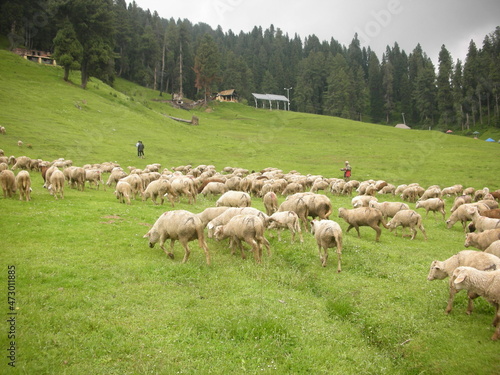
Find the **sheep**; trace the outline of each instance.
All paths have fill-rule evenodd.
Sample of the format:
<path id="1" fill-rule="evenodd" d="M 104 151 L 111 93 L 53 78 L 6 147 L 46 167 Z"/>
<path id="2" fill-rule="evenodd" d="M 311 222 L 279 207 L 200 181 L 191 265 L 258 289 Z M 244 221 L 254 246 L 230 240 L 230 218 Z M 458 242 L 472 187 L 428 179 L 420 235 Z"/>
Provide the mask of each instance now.
<path id="1" fill-rule="evenodd" d="M 422 200 L 418 200 L 415 207 L 416 209 L 420 208 L 424 208 L 426 211 L 426 217 L 425 215 L 426 219 L 429 211 L 433 211 L 435 219 L 437 219 L 436 216 L 436 212 L 438 212 L 442 214 L 443 218 L 444 221 L 445 219 L 445 203 L 443 199 L 439 198 L 429 198 L 431 199 Z"/>
<path id="2" fill-rule="evenodd" d="M 11 168 L 13 170 L 15 170 L 19 168 L 22 169 L 26 170 L 30 168 L 29 167 L 32 159 L 26 156 L 19 156 L 18 158 L 17 156 L 15 163 Z"/>
<path id="3" fill-rule="evenodd" d="M 216 202 L 216 207 L 224 206 L 231 207 L 251 207 L 251 199 L 250 194 L 246 193 L 247 192 L 235 191 L 229 190 L 220 197 Z"/>
<path id="4" fill-rule="evenodd" d="M 215 228 L 218 226 L 226 224 L 233 216 L 240 215 L 254 215 L 259 217 L 265 226 L 268 224 L 269 216 L 265 214 L 261 211 L 255 208 L 249 207 L 230 207 L 219 215 L 213 219 L 206 225 L 208 232 L 208 237 L 212 239 Z"/>
<path id="5" fill-rule="evenodd" d="M 485 210 L 489 209 L 489 207 L 481 203 L 473 203 L 469 204 L 464 204 L 460 206 L 451 214 L 446 223 L 448 229 L 452 228 L 457 221 L 461 221 L 463 229 L 465 233 L 467 229 L 467 222 L 472 220 L 471 215 L 467 208 L 473 206 L 477 206 L 480 213 Z"/>
<path id="6" fill-rule="evenodd" d="M 16 181 L 14 173 L 10 170 L 6 169 L 8 170 L 2 170 L 0 173 L 0 184 L 2 188 L 4 197 L 5 198 L 9 197 L 10 199 L 14 195 L 17 189 L 16 185 Z"/>
<path id="7" fill-rule="evenodd" d="M 102 184 L 105 191 L 105 186 L 103 181 L 102 178 L 102 171 L 98 169 L 86 169 L 85 172 L 85 181 L 89 181 L 89 186 L 90 188 L 92 184 L 95 184 L 97 190 L 99 190 L 100 184 Z"/>
<path id="8" fill-rule="evenodd" d="M 463 250 L 443 261 L 435 260 L 431 263 L 429 273 L 427 277 L 428 281 L 445 279 L 446 277 L 450 277 L 449 282 L 449 297 L 445 313 L 448 314 L 452 311 L 454 298 L 455 294 L 459 291 L 455 288 L 454 279 L 452 276 L 455 269 L 460 266 L 470 266 L 482 270 L 491 270 L 500 269 L 500 258 L 480 251 L 468 250 Z M 473 301 L 477 296 L 473 294 L 469 294 L 469 300 L 467 310 L 467 314 L 471 315 L 473 308 Z"/>
<path id="9" fill-rule="evenodd" d="M 114 194 L 119 201 L 121 203 L 125 203 L 129 205 L 131 204 L 131 203 L 130 199 L 133 194 L 131 185 L 128 182 L 121 180 L 116 184 L 116 187 L 114 193 Z"/>
<path id="10" fill-rule="evenodd" d="M 441 197 L 454 195 L 457 196 L 463 192 L 463 186 L 459 184 L 457 184 L 450 187 L 443 188 L 441 192 Z"/>
<path id="11" fill-rule="evenodd" d="M 409 227 L 412 233 L 411 240 L 415 239 L 417 232 L 416 228 L 420 229 L 423 235 L 425 240 L 427 240 L 427 236 L 424 228 L 422 224 L 422 217 L 418 213 L 413 210 L 401 210 L 395 214 L 395 216 L 386 224 L 391 231 L 399 226 L 402 226 L 402 235 L 403 237 L 404 228 Z"/>
<path id="12" fill-rule="evenodd" d="M 211 265 L 210 256 L 208 247 L 205 241 L 203 227 L 201 220 L 197 215 L 185 210 L 174 210 L 163 213 L 156 221 L 153 226 L 143 237 L 148 239 L 150 248 L 153 248 L 156 243 L 159 243 L 160 248 L 166 253 L 169 258 L 174 259 L 173 249 L 176 239 L 181 243 L 185 250 L 184 258 L 181 263 L 186 263 L 189 257 L 190 253 L 188 242 L 193 241 L 197 239 L 199 246 L 205 251 L 206 264 Z M 170 251 L 167 251 L 164 245 L 167 239 L 170 239 Z"/>
<path id="13" fill-rule="evenodd" d="M 204 196 L 211 195 L 221 195 L 225 193 L 229 190 L 226 185 L 222 182 L 212 182 L 214 181 L 210 182 L 203 188 L 201 192 Z"/>
<path id="14" fill-rule="evenodd" d="M 302 197 L 297 197 L 294 199 L 288 199 L 281 203 L 278 209 L 278 212 L 288 211 L 292 211 L 296 213 L 305 230 L 308 230 L 309 226 L 308 217 L 308 205 Z"/>
<path id="15" fill-rule="evenodd" d="M 472 222 L 478 234 L 486 230 L 491 229 L 495 229 L 500 228 L 500 219 L 491 218 L 480 215 L 477 207 L 471 206 L 468 211 L 471 215 Z"/>
<path id="16" fill-rule="evenodd" d="M 278 229 L 278 241 L 281 241 L 281 230 L 284 228 L 288 228 L 292 234 L 292 238 L 291 243 L 295 243 L 295 233 L 299 233 L 300 241 L 302 243 L 304 242 L 300 225 L 299 217 L 295 212 L 291 211 L 284 211 L 280 212 L 275 212 L 269 216 L 268 224 L 267 229 Z"/>
<path id="17" fill-rule="evenodd" d="M 490 210 L 491 209 L 495 209 L 499 208 L 499 203 L 496 201 L 492 199 L 487 199 L 485 200 L 481 200 L 476 203 L 481 203 L 488 206 Z"/>
<path id="18" fill-rule="evenodd" d="M 269 216 L 276 212 L 278 209 L 278 201 L 276 193 L 275 193 L 271 191 L 266 193 L 263 197 L 263 203 L 266 210 L 267 215 Z"/>
<path id="19" fill-rule="evenodd" d="M 329 183 L 326 179 L 320 178 L 319 178 L 314 181 L 312 186 L 309 192 L 316 193 L 320 190 L 324 190 L 328 189 Z"/>
<path id="20" fill-rule="evenodd" d="M 425 190 L 420 186 L 416 185 L 409 185 L 409 186 L 405 188 L 402 192 L 400 196 L 404 201 L 415 202 L 422 196 Z"/>
<path id="21" fill-rule="evenodd" d="M 381 234 L 381 230 L 379 226 L 381 224 L 387 229 L 388 229 L 387 225 L 384 220 L 382 213 L 380 210 L 368 207 L 362 207 L 351 209 L 339 208 L 338 213 L 339 217 L 345 220 L 349 225 L 346 234 L 350 229 L 355 228 L 358 234 L 358 238 L 360 238 L 360 234 L 359 229 L 360 226 L 368 226 L 372 228 L 376 231 L 376 241 L 378 242 Z"/>
<path id="22" fill-rule="evenodd" d="M 454 203 L 450 211 L 452 213 L 461 205 L 468 203 L 472 203 L 472 199 L 470 195 L 463 195 L 455 198 Z"/>
<path id="23" fill-rule="evenodd" d="M 500 239 L 500 229 L 491 229 L 480 233 L 467 233 L 466 238 L 464 244 L 465 247 L 469 247 L 472 246 L 480 250 L 484 250 L 488 248 L 492 243 Z"/>
<path id="24" fill-rule="evenodd" d="M 426 200 L 432 198 L 440 198 L 441 193 L 441 189 L 440 188 L 436 186 L 433 186 L 426 189 L 420 199 L 422 200 Z"/>
<path id="25" fill-rule="evenodd" d="M 208 223 L 223 213 L 231 207 L 222 206 L 220 207 L 209 207 L 200 213 L 196 214 L 200 219 L 202 223 L 203 227 L 206 227 Z"/>
<path id="26" fill-rule="evenodd" d="M 119 181 L 123 181 L 129 183 L 131 187 L 132 191 L 131 198 L 132 198 L 136 199 L 138 195 L 142 195 L 143 191 L 142 179 L 139 175 L 135 173 L 131 173 L 131 174 L 119 180 Z"/>
<path id="27" fill-rule="evenodd" d="M 302 192 L 304 191 L 304 186 L 301 184 L 296 182 L 292 182 L 288 184 L 282 192 L 281 194 L 284 196 L 287 196 Z"/>
<path id="28" fill-rule="evenodd" d="M 497 240 L 493 242 L 484 250 L 485 253 L 489 253 L 498 256 L 496 257 L 500 257 L 500 240 Z"/>
<path id="29" fill-rule="evenodd" d="M 302 198 L 306 204 L 308 209 L 308 215 L 314 219 L 317 217 L 320 219 L 328 219 L 332 212 L 332 205 L 330 199 L 326 196 L 322 194 L 308 193 L 299 193 L 292 196 L 287 197 L 287 200 L 293 199 Z"/>
<path id="30" fill-rule="evenodd" d="M 23 141 L 19 140 L 18 141 L 17 143 L 18 147 L 22 147 L 23 145 Z"/>
<path id="31" fill-rule="evenodd" d="M 165 179 L 159 179 L 153 181 L 149 183 L 145 189 L 142 194 L 142 201 L 146 201 L 150 197 L 154 205 L 158 205 L 158 202 L 156 200 L 159 196 L 160 200 L 160 204 L 163 205 L 164 199 L 167 195 L 173 208 L 174 206 L 174 200 L 176 196 L 173 191 L 171 185 L 169 181 Z"/>
<path id="32" fill-rule="evenodd" d="M 16 177 L 16 183 L 17 187 L 19 190 L 19 196 L 20 194 L 19 200 L 23 200 L 23 198 L 27 201 L 31 201 L 31 179 L 28 171 L 20 171 Z"/>
<path id="33" fill-rule="evenodd" d="M 5 135 L 6 133 L 6 128 L 4 126 L 0 126 L 0 134 Z"/>
<path id="34" fill-rule="evenodd" d="M 354 197 L 351 201 L 353 208 L 365 207 L 369 207 L 370 202 L 373 201 L 378 202 L 378 199 L 372 196 L 368 195 L 361 195 Z"/>
<path id="35" fill-rule="evenodd" d="M 85 177 L 86 173 L 84 169 L 81 167 L 71 166 L 64 171 L 68 173 L 69 181 L 70 185 L 71 183 L 71 187 L 75 187 L 76 185 L 77 190 L 83 191 L 84 190 L 85 182 Z"/>
<path id="36" fill-rule="evenodd" d="M 314 236 L 318 247 L 320 260 L 323 267 L 326 267 L 328 256 L 328 248 L 336 247 L 337 259 L 338 257 L 337 272 L 341 272 L 342 241 L 342 229 L 337 222 L 330 220 L 313 220 L 311 223 L 311 232 Z"/>
<path id="37" fill-rule="evenodd" d="M 231 254 L 234 254 L 234 245 L 238 245 L 243 259 L 245 259 L 244 249 L 241 242 L 242 240 L 249 244 L 252 248 L 256 262 L 261 264 L 262 254 L 262 246 L 266 246 L 268 254 L 268 256 L 271 256 L 269 243 L 264 236 L 264 224 L 261 219 L 254 215 L 235 215 L 226 224 L 215 227 L 214 237 L 219 241 L 229 237 L 231 238 Z"/>
<path id="38" fill-rule="evenodd" d="M 62 200 L 63 198 L 64 200 L 64 188 L 65 180 L 63 172 L 58 169 L 55 169 L 51 174 L 49 179 L 50 185 L 49 183 L 48 189 L 51 195 L 55 195 L 54 196 L 57 201 L 58 197 L 58 193 Z"/>
<path id="39" fill-rule="evenodd" d="M 381 194 L 391 194 L 395 195 L 395 191 L 396 187 L 392 184 L 389 184 L 385 186 L 378 192 Z"/>
<path id="40" fill-rule="evenodd" d="M 369 207 L 378 209 L 382 212 L 384 220 L 387 220 L 388 217 L 394 217 L 395 214 L 399 211 L 404 210 L 408 210 L 409 206 L 405 203 L 397 202 L 380 202 L 380 203 L 374 200 L 373 200 L 369 202 Z"/>
<path id="41" fill-rule="evenodd" d="M 457 290 L 465 289 L 470 293 L 474 293 L 484 298 L 495 307 L 495 316 L 492 324 L 496 329 L 490 340 L 497 341 L 500 337 L 500 270 L 488 271 L 477 270 L 475 267 L 458 267 L 453 273 L 454 283 Z"/>
<path id="42" fill-rule="evenodd" d="M 110 187 L 113 185 L 111 184 L 115 184 L 121 179 L 128 176 L 127 173 L 125 173 L 121 167 L 117 167 L 113 168 L 110 174 L 106 183 L 107 186 Z"/>

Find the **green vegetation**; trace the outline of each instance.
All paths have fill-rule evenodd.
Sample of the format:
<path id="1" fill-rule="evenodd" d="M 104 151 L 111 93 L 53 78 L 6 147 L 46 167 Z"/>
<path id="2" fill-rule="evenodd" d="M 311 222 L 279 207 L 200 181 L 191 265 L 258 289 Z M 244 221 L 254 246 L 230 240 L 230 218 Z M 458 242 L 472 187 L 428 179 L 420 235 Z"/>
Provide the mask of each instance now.
<path id="1" fill-rule="evenodd" d="M 231 255 L 226 243 L 208 240 L 213 266 L 206 266 L 203 253 L 195 242 L 191 244 L 192 254 L 187 264 L 180 264 L 183 249 L 176 243 L 172 261 L 157 247 L 149 249 L 143 236 L 161 213 L 172 208 L 134 200 L 130 206 L 119 204 L 110 189 L 77 191 L 66 187 L 65 200 L 54 200 L 42 186 L 41 174 L 32 171 L 33 189 L 31 203 L 0 197 L 3 288 L 6 297 L 9 264 L 16 266 L 16 369 L 9 368 L 5 349 L 9 348 L 6 298 L 1 309 L 4 317 L 0 337 L 0 347 L 5 350 L 0 363 L 1 373 L 38 374 L 233 374 L 237 373 L 316 374 L 499 374 L 498 342 L 491 342 L 493 307 L 479 298 L 472 316 L 466 316 L 466 294 L 458 293 L 454 311 L 446 317 L 447 281 L 426 281 L 430 261 L 445 258 L 463 249 L 463 232 L 458 225 L 449 230 L 431 215 L 424 222 L 429 239 L 426 243 L 419 232 L 414 242 L 383 230 L 380 243 L 374 243 L 375 232 L 361 227 L 361 239 L 352 232 L 344 234 L 343 271 L 337 275 L 333 251 L 327 268 L 321 268 L 312 236 L 305 233 L 305 243 L 290 244 L 290 234 L 284 233 L 282 243 L 267 233 L 273 254 L 260 264 Z M 241 105 L 215 104 L 189 112 L 153 100 L 159 95 L 118 79 L 116 90 L 93 78 L 82 91 L 79 78 L 72 72 L 69 83 L 63 81 L 64 69 L 33 64 L 5 51 L 0 51 L 0 123 L 8 132 L 0 137 L 0 147 L 8 155 L 25 155 L 50 161 L 63 156 L 78 165 L 108 161 L 140 167 L 156 161 L 168 168 L 178 165 L 213 164 L 219 170 L 228 165 L 258 170 L 269 166 L 338 178 L 345 158 L 351 162 L 354 179 L 384 179 L 394 184 L 418 182 L 423 186 L 434 184 L 498 188 L 499 145 L 485 142 L 486 133 L 478 140 L 430 131 L 408 131 L 336 118 L 291 112 L 260 110 Z M 215 203 L 215 198 L 200 198 L 193 206 L 183 199 L 175 208 L 199 212 Z M 340 207 L 350 207 L 350 197 L 329 196 L 335 209 L 331 218 L 347 229 L 335 212 Z M 193 114 L 200 118 L 200 126 L 191 126 L 168 119 L 164 114 L 189 120 Z M 136 159 L 135 143 L 140 138 L 145 144 L 146 159 Z M 262 202 L 254 197 L 253 206 L 263 210 Z M 447 198 L 447 210 L 453 199 Z"/>

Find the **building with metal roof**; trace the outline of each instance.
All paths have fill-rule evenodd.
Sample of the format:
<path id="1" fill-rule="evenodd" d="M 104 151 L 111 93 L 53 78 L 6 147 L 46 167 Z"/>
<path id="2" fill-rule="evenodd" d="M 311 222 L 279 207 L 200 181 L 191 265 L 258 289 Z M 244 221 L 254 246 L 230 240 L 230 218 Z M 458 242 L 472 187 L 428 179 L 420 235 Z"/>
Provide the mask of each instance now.
<path id="1" fill-rule="evenodd" d="M 285 95 L 264 94 L 252 93 L 253 97 L 254 97 L 256 109 L 259 107 L 259 100 L 263 108 L 266 108 L 266 104 L 267 102 L 271 111 L 273 108 L 273 103 L 276 103 L 276 109 L 280 110 L 280 103 L 283 103 L 283 109 L 285 110 L 289 109 L 289 100 Z"/>

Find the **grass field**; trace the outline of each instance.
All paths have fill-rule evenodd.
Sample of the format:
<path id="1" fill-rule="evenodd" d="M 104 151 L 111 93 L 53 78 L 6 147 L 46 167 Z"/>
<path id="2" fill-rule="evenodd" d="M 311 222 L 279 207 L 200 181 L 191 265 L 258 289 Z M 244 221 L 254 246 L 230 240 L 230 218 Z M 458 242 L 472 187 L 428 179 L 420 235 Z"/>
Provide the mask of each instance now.
<path id="1" fill-rule="evenodd" d="M 18 374 L 268 374 L 500 374 L 499 342 L 491 342 L 493 307 L 479 298 L 472 316 L 466 316 L 466 295 L 458 293 L 452 314 L 444 315 L 447 298 L 447 281 L 426 281 L 430 261 L 446 258 L 463 249 L 464 234 L 457 223 L 451 230 L 431 215 L 423 221 L 429 238 L 426 242 L 419 233 L 413 242 L 384 230 L 378 244 L 373 230 L 362 227 L 360 239 L 352 232 L 344 233 L 343 271 L 338 275 L 333 251 L 327 267 L 321 268 L 313 236 L 306 234 L 304 243 L 291 244 L 288 232 L 281 243 L 267 231 L 273 254 L 260 264 L 231 255 L 226 242 L 207 240 L 213 263 L 207 267 L 202 250 L 193 241 L 190 261 L 181 265 L 182 248 L 176 243 L 174 260 L 168 259 L 158 246 L 150 250 L 142 236 L 163 212 L 172 208 L 134 200 L 130 206 L 119 204 L 112 192 L 86 188 L 83 193 L 66 187 L 65 200 L 54 200 L 42 186 L 41 174 L 32 171 L 33 190 L 31 203 L 0 197 L 1 264 L 3 287 L 0 373 Z M 78 165 L 108 161 L 140 167 L 156 161 L 164 166 L 212 164 L 219 170 L 228 165 L 255 170 L 271 167 L 339 178 L 344 160 L 350 161 L 355 179 L 384 179 L 394 184 L 418 182 L 425 187 L 433 184 L 499 188 L 499 145 L 431 131 L 409 131 L 327 117 L 290 112 L 261 110 L 241 105 L 221 104 L 187 112 L 156 101 L 158 94 L 118 79 L 115 90 L 94 79 L 86 90 L 79 89 L 77 75 L 72 74 L 73 83 L 64 83 L 62 69 L 29 63 L 5 51 L 0 51 L 0 122 L 8 131 L 0 139 L 5 154 L 52 160 L 63 156 Z M 193 206 L 183 199 L 174 208 L 198 212 L 215 204 L 215 198 L 200 197 Z M 347 225 L 335 215 L 339 207 L 350 207 L 351 198 L 328 195 L 335 209 L 331 219 L 338 221 L 345 232 Z M 194 114 L 200 118 L 200 126 L 189 126 L 169 119 L 164 114 L 189 119 Z M 135 143 L 140 138 L 145 144 L 146 159 L 137 159 Z M 15 304 L 8 305 L 8 286 L 15 285 Z M 10 358 L 6 356 L 14 341 L 15 368 L 9 367 Z M 9 283 L 9 267 L 15 266 L 15 283 Z M 261 200 L 253 198 L 253 206 L 263 210 Z M 399 199 L 391 196 L 378 196 L 379 201 Z M 6 320 L 15 316 L 14 327 Z M 448 213 L 453 198 L 447 198 Z M 15 339 L 7 338 L 14 328 Z"/>

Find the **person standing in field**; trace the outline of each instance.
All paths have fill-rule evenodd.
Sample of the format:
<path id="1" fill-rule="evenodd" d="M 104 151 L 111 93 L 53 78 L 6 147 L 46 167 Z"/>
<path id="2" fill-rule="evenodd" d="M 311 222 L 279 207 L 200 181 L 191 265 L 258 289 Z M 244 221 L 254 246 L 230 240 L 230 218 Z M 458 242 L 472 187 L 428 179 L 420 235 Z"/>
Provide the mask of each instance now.
<path id="1" fill-rule="evenodd" d="M 136 145 L 138 153 L 138 157 L 144 158 L 144 144 L 139 140 Z"/>
<path id="2" fill-rule="evenodd" d="M 351 175 L 351 167 L 348 161 L 345 161 L 345 167 L 340 170 L 343 171 L 344 171 L 344 179 L 347 183 L 350 179 Z"/>

